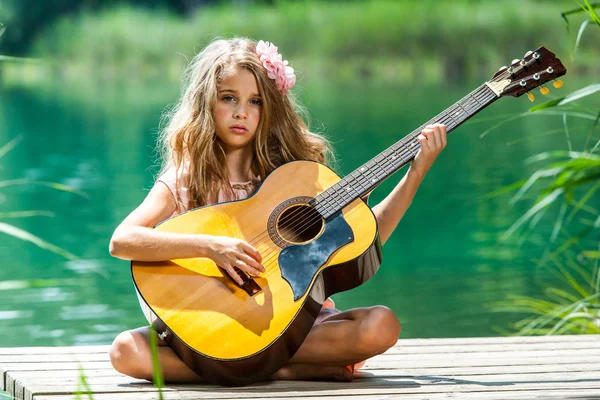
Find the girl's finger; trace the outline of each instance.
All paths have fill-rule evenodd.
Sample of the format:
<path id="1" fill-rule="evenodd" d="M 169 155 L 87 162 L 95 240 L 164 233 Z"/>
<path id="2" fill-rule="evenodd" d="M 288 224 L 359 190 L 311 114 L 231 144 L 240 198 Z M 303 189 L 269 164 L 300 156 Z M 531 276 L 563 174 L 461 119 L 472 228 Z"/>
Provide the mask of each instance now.
<path id="1" fill-rule="evenodd" d="M 447 133 L 445 129 L 444 130 L 443 128 L 441 137 L 442 143 L 443 148 L 445 148 L 447 144 Z"/>
<path id="2" fill-rule="evenodd" d="M 419 142 L 420 142 L 423 149 L 428 150 L 429 150 L 430 146 L 429 135 L 430 135 L 430 131 L 426 129 L 424 130 L 423 130 L 421 135 L 418 136 Z"/>
<path id="3" fill-rule="evenodd" d="M 431 143 L 429 144 L 431 144 L 430 148 L 433 150 L 437 149 L 439 145 L 439 126 L 437 125 L 432 125 L 431 127 L 432 133 L 428 137 Z"/>
<path id="4" fill-rule="evenodd" d="M 243 280 L 234 269 L 232 266 L 226 266 L 228 267 L 223 267 L 233 280 L 239 285 L 243 285 L 244 281 Z"/>
<path id="5" fill-rule="evenodd" d="M 247 255 L 240 255 L 240 259 L 238 261 L 245 264 L 246 265 L 254 271 L 256 271 L 256 275 L 260 274 L 260 272 L 265 272 L 265 268 L 259 263 L 251 257 Z"/>
<path id="6" fill-rule="evenodd" d="M 261 261 L 262 263 L 262 257 L 260 253 L 253 247 L 247 243 L 245 242 L 244 241 L 243 248 L 244 252 L 260 263 Z"/>

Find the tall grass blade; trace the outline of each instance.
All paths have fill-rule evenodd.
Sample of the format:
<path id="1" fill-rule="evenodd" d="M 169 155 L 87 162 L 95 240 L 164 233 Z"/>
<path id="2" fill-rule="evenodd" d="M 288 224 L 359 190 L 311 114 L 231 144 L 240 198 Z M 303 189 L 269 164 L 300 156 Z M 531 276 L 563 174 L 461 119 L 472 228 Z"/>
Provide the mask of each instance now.
<path id="1" fill-rule="evenodd" d="M 596 83 L 587 86 L 569 94 L 561 101 L 556 105 L 560 106 L 590 95 L 600 91 L 600 83 Z"/>
<path id="2" fill-rule="evenodd" d="M 535 112 L 543 109 L 550 108 L 557 106 L 561 101 L 565 99 L 565 96 L 555 99 L 549 101 L 535 106 L 529 109 L 529 112 Z"/>
<path id="3" fill-rule="evenodd" d="M 583 208 L 590 199 L 600 187 L 600 181 L 599 181 L 594 185 L 593 185 L 588 191 L 574 206 L 571 212 L 567 218 L 567 221 L 571 221 L 578 211 Z"/>
<path id="4" fill-rule="evenodd" d="M 567 115 L 565 112 L 563 115 L 563 125 L 565 132 L 565 133 L 567 140 L 568 148 L 569 152 L 572 152 L 573 150 L 567 123 Z"/>
<path id="5" fill-rule="evenodd" d="M 589 141 L 592 137 L 600 120 L 600 108 L 587 138 L 584 146 L 584 150 L 587 149 L 587 148 Z M 591 153 L 592 153 L 597 149 L 600 144 L 600 139 L 595 145 L 590 152 Z"/>
<path id="6" fill-rule="evenodd" d="M 521 217 L 502 235 L 501 239 L 504 240 L 508 239 L 520 226 L 541 210 L 546 207 L 558 198 L 562 194 L 564 193 L 564 189 L 556 189 L 545 197 L 531 208 Z"/>
<path id="7" fill-rule="evenodd" d="M 550 242 L 553 243 L 556 239 L 561 228 L 565 213 L 566 213 L 567 205 L 566 203 L 562 203 L 560 211 L 559 214 L 554 225 L 552 233 L 550 238 Z"/>
<path id="8" fill-rule="evenodd" d="M 600 18 L 594 9 L 600 6 L 600 4 L 594 3 L 596 4 L 591 4 L 588 0 L 584 0 L 586 5 L 587 6 L 586 11 L 590 16 L 595 23 L 600 27 Z"/>
<path id="9" fill-rule="evenodd" d="M 19 239 L 32 243 L 41 248 L 52 252 L 59 255 L 72 261 L 78 261 L 79 257 L 76 256 L 71 253 L 36 236 L 28 232 L 9 224 L 4 223 L 0 221 L 0 232 L 4 233 Z"/>
<path id="10" fill-rule="evenodd" d="M 56 190 L 68 192 L 78 195 L 89 200 L 90 196 L 85 193 L 66 185 L 54 182 L 41 181 L 37 181 L 29 179 L 15 179 L 11 180 L 0 181 L 0 187 L 6 187 L 10 186 L 27 184 L 38 185 L 42 186 L 49 187 Z"/>
<path id="11" fill-rule="evenodd" d="M 510 200 L 510 204 L 515 204 L 525 193 L 538 179 L 548 177 L 552 177 L 557 175 L 564 171 L 564 167 L 555 168 L 544 170 L 539 170 L 534 173 L 525 183 L 521 188 Z"/>
<path id="12" fill-rule="evenodd" d="M 93 392 L 87 381 L 84 370 L 82 366 L 79 366 L 79 377 L 76 394 L 78 399 L 80 398 L 80 394 L 87 394 L 89 400 L 93 400 Z"/>
<path id="13" fill-rule="evenodd" d="M 565 21 L 567 32 L 569 32 L 569 21 L 567 17 L 571 15 L 577 14 L 584 13 L 584 12 L 590 14 L 590 11 L 581 5 L 580 4 L 580 8 L 573 9 L 565 12 L 561 13 L 561 16 Z M 594 9 L 600 7 L 600 4 L 596 3 L 592 4 L 587 3 L 587 1 L 586 1 L 588 8 Z M 593 19 L 591 15 L 589 16 Z"/>
<path id="14" fill-rule="evenodd" d="M 1 147 L 0 148 L 0 158 L 1 158 L 19 144 L 22 140 L 22 136 L 19 135 Z"/>
<path id="15" fill-rule="evenodd" d="M 588 25 L 590 21 L 591 20 L 587 20 L 583 21 L 578 32 L 574 48 L 572 53 L 574 54 L 576 51 L 578 47 L 583 33 Z"/>
<path id="16" fill-rule="evenodd" d="M 0 219 L 21 218 L 27 217 L 44 216 L 49 217 L 53 217 L 56 215 L 52 212 L 43 210 L 32 210 L 28 211 L 5 212 L 0 212 Z"/>
<path id="17" fill-rule="evenodd" d="M 157 333 L 152 326 L 150 327 L 149 338 L 149 342 L 151 351 L 151 355 L 153 370 L 153 381 L 155 386 L 158 390 L 160 400 L 163 400 L 163 394 L 162 390 L 164 387 L 164 380 L 159 360 L 158 352 Z"/>

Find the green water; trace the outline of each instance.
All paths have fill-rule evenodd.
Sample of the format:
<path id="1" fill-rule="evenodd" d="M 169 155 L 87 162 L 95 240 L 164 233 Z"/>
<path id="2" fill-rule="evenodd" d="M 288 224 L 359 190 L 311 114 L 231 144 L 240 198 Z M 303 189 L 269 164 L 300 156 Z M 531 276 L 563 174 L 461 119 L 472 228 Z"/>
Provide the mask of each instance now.
<path id="1" fill-rule="evenodd" d="M 118 332 L 145 324 L 132 285 L 128 262 L 109 257 L 107 244 L 115 227 L 143 198 L 153 183 L 153 174 L 157 171 L 153 148 L 160 115 L 165 106 L 175 100 L 179 89 L 176 83 L 153 82 L 141 85 L 98 84 L 92 87 L 57 83 L 50 88 L 4 86 L 0 91 L 0 145 L 21 134 L 23 141 L 0 161 L 0 180 L 23 178 L 63 183 L 84 192 L 88 198 L 33 185 L 0 188 L 0 212 L 26 210 L 48 210 L 55 215 L 6 220 L 81 257 L 82 262 L 69 261 L 22 241 L 0 233 L 0 315 L 4 333 L 0 346 L 59 345 L 109 343 Z M 496 336 L 495 326 L 504 328 L 518 316 L 490 312 L 488 304 L 511 294 L 539 294 L 539 281 L 548 274 L 533 264 L 551 231 L 551 222 L 541 222 L 535 234 L 521 245 L 499 242 L 499 237 L 532 203 L 508 205 L 508 197 L 486 199 L 489 192 L 528 176 L 537 166 L 523 164 L 524 158 L 541 151 L 567 148 L 564 135 L 536 137 L 547 129 L 560 128 L 560 118 L 523 118 L 481 139 L 479 135 L 489 123 L 466 124 L 451 135 L 448 146 L 426 178 L 406 216 L 384 248 L 384 263 L 374 279 L 356 289 L 333 297 L 340 309 L 381 304 L 391 307 L 403 323 L 402 337 Z M 316 126 L 321 126 L 333 141 L 340 163 L 340 173 L 346 174 L 460 98 L 477 85 L 465 84 L 454 87 L 392 86 L 373 87 L 359 82 L 354 85 L 321 84 L 303 88 L 302 95 Z M 479 119 L 527 110 L 529 103 L 526 98 L 502 99 L 480 114 Z M 399 180 L 403 171 L 390 178 L 371 195 L 371 205 L 380 201 Z"/>

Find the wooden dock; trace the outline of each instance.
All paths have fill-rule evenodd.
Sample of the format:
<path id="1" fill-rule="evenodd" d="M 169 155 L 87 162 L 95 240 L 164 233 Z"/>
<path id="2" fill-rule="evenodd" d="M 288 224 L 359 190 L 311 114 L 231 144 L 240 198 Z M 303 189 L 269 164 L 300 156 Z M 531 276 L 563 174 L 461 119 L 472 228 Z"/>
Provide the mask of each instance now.
<path id="1" fill-rule="evenodd" d="M 294 381 L 264 382 L 241 388 L 225 388 L 212 385 L 168 385 L 163 390 L 163 399 L 268 399 L 272 400 L 295 399 L 326 400 L 345 399 L 361 400 L 372 399 L 498 399 L 600 399 L 600 334 L 575 336 L 427 339 L 402 339 L 389 351 L 368 361 L 351 383 Z M 78 388 L 83 391 L 80 367 L 94 395 L 81 395 L 80 399 L 111 400 L 146 400 L 159 398 L 157 391 L 151 383 L 130 378 L 115 372 L 108 361 L 107 346 L 87 346 L 83 347 L 54 347 L 0 348 L 0 388 L 17 399 L 36 400 L 58 400 L 75 399 Z"/>

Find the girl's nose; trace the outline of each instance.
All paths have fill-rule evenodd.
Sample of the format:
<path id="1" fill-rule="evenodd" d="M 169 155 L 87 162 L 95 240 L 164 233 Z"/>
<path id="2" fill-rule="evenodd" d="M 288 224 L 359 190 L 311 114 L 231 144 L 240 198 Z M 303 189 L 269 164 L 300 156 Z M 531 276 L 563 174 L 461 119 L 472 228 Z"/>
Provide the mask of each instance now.
<path id="1" fill-rule="evenodd" d="M 246 119 L 247 117 L 247 113 L 246 109 L 244 105 L 239 105 L 241 106 L 236 107 L 234 111 L 234 118 L 237 119 Z"/>

